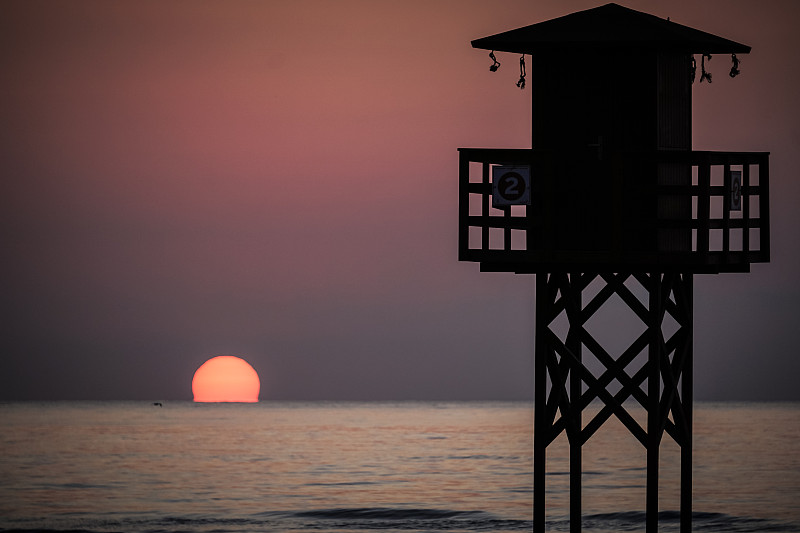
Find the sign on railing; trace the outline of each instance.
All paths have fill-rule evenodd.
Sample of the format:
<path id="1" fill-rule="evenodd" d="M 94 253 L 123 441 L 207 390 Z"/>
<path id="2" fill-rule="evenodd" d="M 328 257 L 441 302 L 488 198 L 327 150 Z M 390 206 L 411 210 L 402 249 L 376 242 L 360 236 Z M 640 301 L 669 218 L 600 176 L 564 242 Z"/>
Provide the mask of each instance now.
<path id="1" fill-rule="evenodd" d="M 497 165 L 492 168 L 492 203 L 493 207 L 499 207 L 515 205 L 531 205 L 530 167 L 524 166 L 517 166 Z"/>

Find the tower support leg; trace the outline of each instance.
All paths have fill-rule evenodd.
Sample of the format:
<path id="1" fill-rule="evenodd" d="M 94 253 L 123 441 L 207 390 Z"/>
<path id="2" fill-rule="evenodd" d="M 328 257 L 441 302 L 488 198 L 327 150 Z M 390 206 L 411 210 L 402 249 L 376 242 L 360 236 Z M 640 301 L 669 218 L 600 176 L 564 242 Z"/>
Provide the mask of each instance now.
<path id="1" fill-rule="evenodd" d="M 573 401 L 581 397 L 583 383 L 579 371 L 570 368 L 569 375 L 569 414 L 571 421 L 572 433 L 568 431 L 570 452 L 570 533 L 580 533 L 582 518 L 582 443 L 579 430 L 582 426 L 582 409 L 578 401 Z M 583 327 L 583 320 L 581 314 L 582 292 L 580 284 L 580 274 L 574 273 L 562 282 L 562 296 L 565 300 L 565 306 L 570 325 L 566 341 L 567 348 L 574 358 L 577 365 L 582 364 L 582 345 L 580 333 Z"/>
<path id="2" fill-rule="evenodd" d="M 546 404 L 548 395 L 547 386 L 545 345 L 545 336 L 540 333 L 546 314 L 546 302 L 548 298 L 548 291 L 547 274 L 536 275 L 535 343 L 534 364 L 534 451 L 533 455 L 534 467 L 533 507 L 534 533 L 545 533 L 546 518 L 545 497 L 546 451 L 548 443 L 549 427 L 546 412 Z"/>
<path id="3" fill-rule="evenodd" d="M 663 318 L 662 305 L 662 279 L 661 274 L 656 273 L 649 276 L 650 286 L 648 292 L 649 304 L 647 325 L 650 338 L 648 350 L 648 362 L 647 421 L 646 463 L 646 533 L 656 533 L 658 528 L 658 522 L 659 500 L 658 496 L 659 474 L 659 450 L 661 438 L 660 421 L 661 377 L 661 347 L 663 343 L 663 338 L 661 330 L 661 322 Z"/>
<path id="4" fill-rule="evenodd" d="M 681 454 L 680 497 L 681 533 L 691 533 L 692 527 L 692 500 L 693 490 L 692 473 L 693 463 L 692 459 L 693 441 L 693 278 L 691 274 L 682 275 L 683 289 L 681 306 L 686 314 L 687 331 L 684 348 L 685 352 L 681 373 L 681 396 L 684 419 L 685 417 L 684 440 L 680 443 Z"/>
<path id="5" fill-rule="evenodd" d="M 534 455 L 534 533 L 544 533 L 546 525 L 545 492 L 547 446 L 564 430 L 569 442 L 570 532 L 577 533 L 581 530 L 582 496 L 581 480 L 582 446 L 609 417 L 616 416 L 646 450 L 646 532 L 657 533 L 659 502 L 658 498 L 660 445 L 665 432 L 680 446 L 681 463 L 680 480 L 681 533 L 691 533 L 692 447 L 692 274 L 661 273 L 613 274 L 548 273 L 536 275 Z M 620 354 L 609 354 L 584 326 L 614 294 L 645 324 L 645 330 Z M 635 402 L 647 412 L 647 422 L 644 428 L 629 412 L 627 402 Z M 602 401 L 603 407 L 585 424 L 582 416 L 584 408 L 596 400 Z M 606 368 L 599 377 L 585 366 L 584 351 Z M 605 283 L 586 303 L 581 296 L 585 288 L 598 279 Z M 568 328 L 567 336 L 551 329 L 561 313 L 566 313 Z M 635 280 L 645 289 L 646 297 L 643 301 L 626 285 L 628 280 Z M 668 314 L 672 323 L 666 339 L 664 323 Z M 644 365 L 630 365 L 634 360 L 644 357 Z M 618 386 L 612 393 L 608 386 L 615 380 Z M 629 367 L 640 367 L 634 373 Z"/>

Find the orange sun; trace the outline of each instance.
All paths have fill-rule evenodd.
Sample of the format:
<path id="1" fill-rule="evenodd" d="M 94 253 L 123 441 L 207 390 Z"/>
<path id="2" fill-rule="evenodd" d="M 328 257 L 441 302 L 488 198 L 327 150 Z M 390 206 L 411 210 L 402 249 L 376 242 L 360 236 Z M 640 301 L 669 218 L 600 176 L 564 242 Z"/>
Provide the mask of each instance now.
<path id="1" fill-rule="evenodd" d="M 192 382 L 192 389 L 195 402 L 245 402 L 252 403 L 257 402 L 260 389 L 260 381 L 257 373 L 251 365 L 239 357 L 229 356 L 218 356 L 208 360 L 196 370 Z"/>

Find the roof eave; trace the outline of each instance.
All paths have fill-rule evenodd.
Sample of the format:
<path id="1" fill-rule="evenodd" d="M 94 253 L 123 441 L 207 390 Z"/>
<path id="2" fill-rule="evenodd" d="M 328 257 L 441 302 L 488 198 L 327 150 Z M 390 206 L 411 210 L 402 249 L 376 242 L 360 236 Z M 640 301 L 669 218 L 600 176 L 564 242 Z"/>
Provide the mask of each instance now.
<path id="1" fill-rule="evenodd" d="M 614 4 L 606 5 L 582 11 L 475 40 L 471 43 L 474 48 L 516 53 L 533 54 L 542 51 L 595 48 L 643 48 L 680 53 L 700 54 L 749 53 L 751 48 L 746 45 L 649 14 Z"/>
<path id="2" fill-rule="evenodd" d="M 660 52 L 667 52 L 693 54 L 747 54 L 751 53 L 751 47 L 743 44 L 732 41 L 721 43 L 677 43 L 642 41 L 621 41 L 617 40 L 601 41 L 579 41 L 517 42 L 495 39 L 491 36 L 471 41 L 472 47 L 477 49 L 533 55 L 555 51 L 578 50 L 590 48 L 595 49 L 622 49 L 627 48 L 650 49 Z"/>

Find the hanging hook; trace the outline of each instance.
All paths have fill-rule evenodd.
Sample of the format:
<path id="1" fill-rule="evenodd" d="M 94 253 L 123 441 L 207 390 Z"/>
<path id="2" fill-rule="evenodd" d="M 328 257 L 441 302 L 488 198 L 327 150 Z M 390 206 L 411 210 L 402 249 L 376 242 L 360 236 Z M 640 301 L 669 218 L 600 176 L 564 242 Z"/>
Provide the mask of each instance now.
<path id="1" fill-rule="evenodd" d="M 712 77 L 710 73 L 705 70 L 705 59 L 708 58 L 710 62 L 712 56 L 709 54 L 702 54 L 701 67 L 701 75 L 700 80 L 701 84 L 706 79 L 710 84 L 712 81 Z"/>
<path id="2" fill-rule="evenodd" d="M 521 89 L 525 89 L 526 79 L 525 81 L 526 73 L 526 69 L 524 55 L 523 53 L 520 58 L 520 78 L 516 85 Z"/>
<path id="3" fill-rule="evenodd" d="M 489 68 L 491 72 L 496 72 L 501 65 L 501 63 L 497 61 L 494 51 L 491 51 L 489 55 L 490 59 L 492 59 L 493 63 Z"/>
<path id="4" fill-rule="evenodd" d="M 740 61 L 737 57 L 735 53 L 733 53 L 732 56 L 732 66 L 729 74 L 731 78 L 733 78 L 740 74 L 739 65 Z"/>

